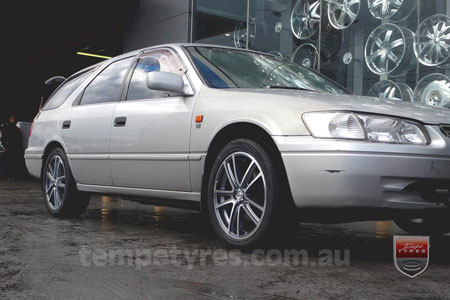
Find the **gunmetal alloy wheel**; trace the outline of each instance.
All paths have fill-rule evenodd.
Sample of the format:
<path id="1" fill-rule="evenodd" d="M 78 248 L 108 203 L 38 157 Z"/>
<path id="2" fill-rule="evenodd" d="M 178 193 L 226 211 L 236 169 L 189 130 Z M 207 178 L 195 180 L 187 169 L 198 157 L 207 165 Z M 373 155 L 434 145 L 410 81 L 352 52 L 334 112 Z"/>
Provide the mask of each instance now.
<path id="1" fill-rule="evenodd" d="M 359 13 L 360 7 L 360 0 L 329 0 L 328 9 L 328 18 L 331 25 L 336 29 L 341 30 L 346 28 L 353 24 L 357 17 Z"/>
<path id="2" fill-rule="evenodd" d="M 421 63 L 427 66 L 447 66 L 450 62 L 450 17 L 443 15 L 434 15 L 424 20 L 419 26 L 415 38 L 414 48 L 418 59 Z"/>
<path id="3" fill-rule="evenodd" d="M 319 27 L 320 19 L 320 0 L 298 0 L 294 6 L 291 15 L 291 29 L 295 37 L 301 40 L 309 39 L 316 33 Z"/>
<path id="4" fill-rule="evenodd" d="M 66 173 L 65 169 L 64 164 L 61 157 L 57 155 L 54 155 L 49 162 L 45 176 L 45 194 L 47 203 L 52 210 L 58 210 L 61 206 L 63 202 L 66 185 Z"/>
<path id="5" fill-rule="evenodd" d="M 235 240 L 243 240 L 252 236 L 258 229 L 265 215 L 266 204 L 267 200 L 267 190 L 266 181 L 263 171 L 255 158 L 247 152 L 233 152 L 224 159 L 216 173 L 213 194 L 214 208 L 216 216 L 221 228 L 226 235 Z"/>
<path id="6" fill-rule="evenodd" d="M 45 204 L 50 214 L 56 217 L 78 217 L 86 210 L 90 200 L 90 195 L 77 190 L 76 183 L 73 177 L 67 157 L 63 149 L 59 148 L 54 148 L 46 158 L 41 178 Z"/>

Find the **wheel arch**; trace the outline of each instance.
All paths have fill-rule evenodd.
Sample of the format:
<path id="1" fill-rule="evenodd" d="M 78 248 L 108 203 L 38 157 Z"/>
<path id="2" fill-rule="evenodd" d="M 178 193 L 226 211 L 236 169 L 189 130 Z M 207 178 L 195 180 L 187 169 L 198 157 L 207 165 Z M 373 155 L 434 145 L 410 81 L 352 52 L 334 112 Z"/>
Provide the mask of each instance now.
<path id="1" fill-rule="evenodd" d="M 201 202 L 202 212 L 207 206 L 207 195 L 209 175 L 215 159 L 220 151 L 225 145 L 233 140 L 241 138 L 247 138 L 255 141 L 261 144 L 261 146 L 265 148 L 274 161 L 280 173 L 283 178 L 284 188 L 286 188 L 286 193 L 289 197 L 293 205 L 292 196 L 287 178 L 287 174 L 285 168 L 281 155 L 281 153 L 272 137 L 267 131 L 267 130 L 256 124 L 247 122 L 235 122 L 227 125 L 217 132 L 211 141 L 208 148 L 204 166 L 201 193 Z"/>
<path id="2" fill-rule="evenodd" d="M 54 140 L 50 142 L 45 146 L 44 151 L 42 157 L 41 173 L 41 177 L 42 179 L 45 163 L 46 161 L 48 156 L 54 149 L 59 148 L 63 149 L 64 152 L 67 152 L 66 151 L 63 145 L 58 141 Z M 70 164 L 70 161 L 69 162 Z"/>

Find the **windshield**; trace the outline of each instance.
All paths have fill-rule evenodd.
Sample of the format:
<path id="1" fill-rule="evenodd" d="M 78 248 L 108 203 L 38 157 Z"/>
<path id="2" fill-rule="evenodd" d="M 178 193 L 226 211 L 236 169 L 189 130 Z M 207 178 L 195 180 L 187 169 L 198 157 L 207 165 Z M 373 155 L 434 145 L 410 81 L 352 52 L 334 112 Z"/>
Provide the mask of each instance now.
<path id="1" fill-rule="evenodd" d="M 311 70 L 296 64 L 287 60 L 264 54 L 246 51 L 223 48 L 205 47 L 187 47 L 188 51 L 201 74 L 211 87 L 216 88 L 283 88 L 298 89 L 340 94 L 347 94 L 348 92 L 337 84 L 323 76 Z"/>

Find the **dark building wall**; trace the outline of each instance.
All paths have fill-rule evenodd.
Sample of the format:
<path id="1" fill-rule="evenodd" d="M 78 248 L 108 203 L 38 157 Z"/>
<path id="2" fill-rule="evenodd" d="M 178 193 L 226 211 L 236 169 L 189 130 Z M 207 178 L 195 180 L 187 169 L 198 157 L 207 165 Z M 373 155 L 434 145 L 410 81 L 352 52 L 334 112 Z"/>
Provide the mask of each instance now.
<path id="1" fill-rule="evenodd" d="M 135 16 L 130 25 L 126 30 L 124 36 L 124 52 L 126 52 L 141 48 L 160 44 L 178 42 L 188 42 L 190 39 L 190 26 L 191 0 L 139 0 L 139 4 Z"/>

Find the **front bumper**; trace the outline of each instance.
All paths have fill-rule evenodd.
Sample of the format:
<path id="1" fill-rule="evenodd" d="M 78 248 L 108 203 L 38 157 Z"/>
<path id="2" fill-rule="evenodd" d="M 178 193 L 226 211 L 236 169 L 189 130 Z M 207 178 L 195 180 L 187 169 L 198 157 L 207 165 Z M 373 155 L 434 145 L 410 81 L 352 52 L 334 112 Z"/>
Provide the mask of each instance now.
<path id="1" fill-rule="evenodd" d="M 429 126 L 432 143 L 427 146 L 381 144 L 356 141 L 320 140 L 309 137 L 287 137 L 279 136 L 273 137 L 281 152 L 293 198 L 298 208 L 386 208 L 412 210 L 434 208 L 449 208 L 443 203 L 448 203 L 450 196 L 450 139 L 442 135 L 438 127 Z"/>

